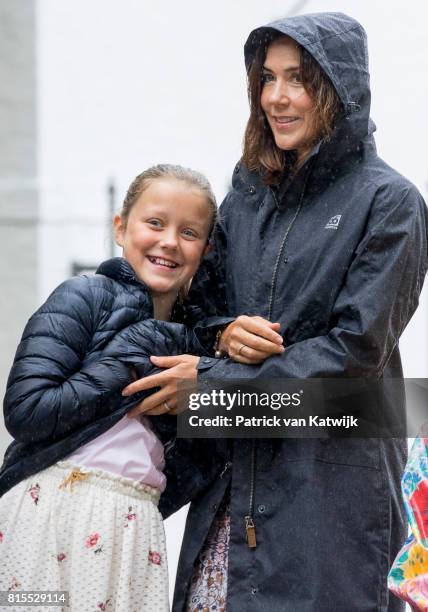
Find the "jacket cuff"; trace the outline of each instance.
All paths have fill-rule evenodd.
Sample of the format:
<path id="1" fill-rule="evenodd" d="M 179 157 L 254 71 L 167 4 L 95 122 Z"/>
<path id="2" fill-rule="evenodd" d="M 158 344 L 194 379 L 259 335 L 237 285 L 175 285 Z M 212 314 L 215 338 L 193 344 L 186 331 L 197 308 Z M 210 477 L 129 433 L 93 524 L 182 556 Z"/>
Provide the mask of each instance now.
<path id="1" fill-rule="evenodd" d="M 198 379 L 204 380 L 204 374 L 208 374 L 207 378 L 211 378 L 216 377 L 211 373 L 211 369 L 222 361 L 221 359 L 217 359 L 213 357 L 206 357 L 204 356 L 200 358 L 197 368 L 198 374 Z"/>
<path id="2" fill-rule="evenodd" d="M 193 351 L 203 355 L 213 355 L 214 351 L 214 346 L 216 338 L 217 332 L 236 319 L 233 317 L 210 317 L 199 323 L 191 330 L 192 334 L 191 344 Z"/>

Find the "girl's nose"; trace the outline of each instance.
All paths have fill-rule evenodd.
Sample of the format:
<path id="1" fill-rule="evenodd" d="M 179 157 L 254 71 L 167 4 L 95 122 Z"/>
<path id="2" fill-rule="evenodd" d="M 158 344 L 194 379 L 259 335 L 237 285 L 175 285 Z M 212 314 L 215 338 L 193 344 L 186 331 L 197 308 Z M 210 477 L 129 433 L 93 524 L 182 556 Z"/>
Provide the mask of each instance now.
<path id="1" fill-rule="evenodd" d="M 177 235 L 175 231 L 165 231 L 162 236 L 160 242 L 160 244 L 161 248 L 172 249 L 176 249 L 178 245 L 178 239 Z"/>

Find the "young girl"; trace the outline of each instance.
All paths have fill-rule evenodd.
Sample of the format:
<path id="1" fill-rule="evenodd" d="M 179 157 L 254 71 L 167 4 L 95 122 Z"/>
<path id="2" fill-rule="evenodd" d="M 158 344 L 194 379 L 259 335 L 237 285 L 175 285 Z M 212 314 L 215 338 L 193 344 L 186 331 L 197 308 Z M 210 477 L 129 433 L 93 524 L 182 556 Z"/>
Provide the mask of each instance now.
<path id="1" fill-rule="evenodd" d="M 8 448 L 0 475 L 0 547 L 0 591 L 69 591 L 71 610 L 168 611 L 168 584 L 164 531 L 156 503 L 165 486 L 163 446 L 144 418 L 130 418 L 125 414 L 136 400 L 123 398 L 120 391 L 133 380 L 133 373 L 142 376 L 152 370 L 149 355 L 196 352 L 183 325 L 170 323 L 179 292 L 187 287 L 204 255 L 216 213 L 215 199 L 208 182 L 202 175 L 179 166 L 159 165 L 143 172 L 131 183 L 120 215 L 114 218 L 116 241 L 123 249 L 123 258 L 115 258 L 103 263 L 94 276 L 73 278 L 60 285 L 26 325 L 9 378 L 4 405 L 6 426 L 16 440 Z M 199 358 L 189 354 L 189 363 L 196 367 Z M 175 407 L 164 401 L 161 412 Z"/>

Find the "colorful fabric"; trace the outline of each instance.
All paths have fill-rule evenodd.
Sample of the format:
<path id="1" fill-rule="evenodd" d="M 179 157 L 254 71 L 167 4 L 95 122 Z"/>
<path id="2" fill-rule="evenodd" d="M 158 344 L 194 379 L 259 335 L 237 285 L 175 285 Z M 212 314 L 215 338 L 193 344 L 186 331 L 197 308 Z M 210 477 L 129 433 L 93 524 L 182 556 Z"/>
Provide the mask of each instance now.
<path id="1" fill-rule="evenodd" d="M 162 520 L 156 504 L 159 497 L 159 491 L 131 480 L 99 471 L 90 471 L 63 463 L 55 465 L 21 482 L 6 493 L 0 500 L 0 590 L 56 590 L 69 592 L 71 606 L 63 609 L 69 612 L 93 612 L 101 610 L 121 612 L 137 612 L 146 611 L 168 612 L 168 580 L 165 539 Z"/>
<path id="2" fill-rule="evenodd" d="M 225 501 L 219 509 L 211 527 L 204 545 L 195 564 L 195 570 L 192 579 L 186 607 L 186 612 L 226 612 L 228 554 L 230 533 L 230 507 Z"/>
<path id="3" fill-rule="evenodd" d="M 394 562 L 388 577 L 388 585 L 391 591 L 411 605 L 412 609 L 428 612 L 428 438 L 418 437 L 413 444 L 402 480 L 402 489 L 405 507 L 412 532 Z"/>

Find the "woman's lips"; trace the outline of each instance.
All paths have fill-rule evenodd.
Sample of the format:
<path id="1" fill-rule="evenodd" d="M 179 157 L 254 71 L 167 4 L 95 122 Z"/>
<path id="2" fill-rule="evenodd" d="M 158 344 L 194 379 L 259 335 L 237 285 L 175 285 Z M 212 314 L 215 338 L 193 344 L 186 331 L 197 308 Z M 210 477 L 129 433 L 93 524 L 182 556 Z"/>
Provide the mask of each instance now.
<path id="1" fill-rule="evenodd" d="M 273 121 L 276 129 L 281 130 L 287 130 L 291 129 L 296 126 L 296 124 L 300 121 L 300 117 L 273 117 Z"/>

